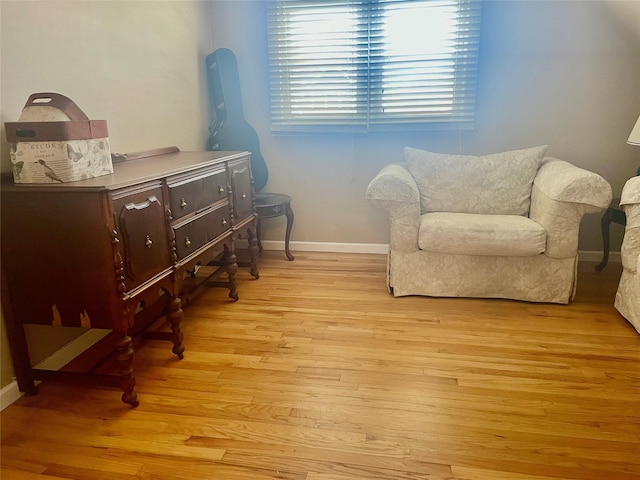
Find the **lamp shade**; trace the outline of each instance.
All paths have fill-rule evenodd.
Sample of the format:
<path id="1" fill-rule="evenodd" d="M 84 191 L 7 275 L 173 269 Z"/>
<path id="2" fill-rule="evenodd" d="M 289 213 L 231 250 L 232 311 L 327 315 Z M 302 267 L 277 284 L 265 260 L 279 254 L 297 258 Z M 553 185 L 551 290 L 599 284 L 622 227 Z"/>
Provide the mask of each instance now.
<path id="1" fill-rule="evenodd" d="M 640 146 L 640 116 L 631 132 L 629 137 L 627 141 L 628 144 Z"/>

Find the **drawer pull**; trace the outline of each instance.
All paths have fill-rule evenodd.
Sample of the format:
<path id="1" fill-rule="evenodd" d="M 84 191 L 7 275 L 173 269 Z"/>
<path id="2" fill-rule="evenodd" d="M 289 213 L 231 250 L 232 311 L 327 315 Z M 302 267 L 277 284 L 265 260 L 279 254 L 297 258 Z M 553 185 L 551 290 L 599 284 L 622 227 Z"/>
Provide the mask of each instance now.
<path id="1" fill-rule="evenodd" d="M 222 225 L 222 226 L 226 226 L 228 222 L 227 221 L 223 216 L 222 223 L 221 221 Z"/>
<path id="2" fill-rule="evenodd" d="M 187 207 L 187 203 L 184 197 L 182 197 L 180 203 L 181 208 L 184 209 Z"/>
<path id="3" fill-rule="evenodd" d="M 241 197 L 242 199 L 246 199 L 246 197 L 247 197 L 245 193 L 242 193 Z"/>
<path id="4" fill-rule="evenodd" d="M 150 249 L 153 243 L 148 234 L 145 239 L 145 246 Z"/>
<path id="5" fill-rule="evenodd" d="M 185 246 L 188 247 L 190 246 L 192 242 L 190 240 L 188 236 L 185 239 Z"/>
<path id="6" fill-rule="evenodd" d="M 225 193 L 225 188 L 221 185 L 220 185 L 218 190 L 219 194 L 221 194 Z"/>

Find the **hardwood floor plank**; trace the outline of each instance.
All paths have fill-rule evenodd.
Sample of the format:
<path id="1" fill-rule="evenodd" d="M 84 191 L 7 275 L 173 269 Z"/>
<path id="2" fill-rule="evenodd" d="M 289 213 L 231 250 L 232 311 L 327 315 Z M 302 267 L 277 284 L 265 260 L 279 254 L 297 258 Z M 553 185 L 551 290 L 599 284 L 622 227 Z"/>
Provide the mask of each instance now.
<path id="1" fill-rule="evenodd" d="M 224 289 L 207 289 L 184 308 L 184 360 L 177 360 L 168 342 L 142 339 L 137 346 L 134 368 L 141 405 L 133 410 L 119 401 L 119 390 L 43 381 L 36 396 L 25 396 L 1 412 L 0 475 L 12 480 L 94 479 L 201 480 L 216 479 L 249 480 L 637 480 L 640 476 L 640 336 L 612 307 L 621 266 L 614 264 L 595 274 L 592 264 L 580 264 L 577 298 L 567 306 L 498 300 L 413 297 L 394 298 L 385 291 L 385 256 L 302 252 L 290 263 L 278 252 L 264 252 L 257 281 L 241 268 L 237 275 L 240 301 L 232 302 Z"/>
<path id="2" fill-rule="evenodd" d="M 491 470 L 491 469 L 456 466 L 451 469 L 457 478 L 480 480 L 494 480 L 498 479 L 503 480 L 571 480 L 567 477 L 533 475 L 511 472 Z"/>
<path id="3" fill-rule="evenodd" d="M 14 480 L 52 480 L 59 479 L 59 476 L 53 476 L 42 474 L 34 473 L 27 470 L 17 469 L 2 466 L 0 469 L 0 478 Z"/>
<path id="4" fill-rule="evenodd" d="M 66 444 L 62 448 L 50 441 L 35 440 L 26 442 L 21 442 L 15 445 L 3 445 L 8 464 L 14 466 L 23 466 L 30 462 L 36 464 L 37 468 L 31 470 L 44 474 L 52 475 L 51 465 L 66 466 L 73 469 L 83 469 L 104 472 L 114 476 L 118 475 L 134 477 L 142 466 L 142 462 L 114 462 L 102 457 L 104 449 L 93 449 L 93 451 L 87 451 L 80 446 L 70 449 Z M 40 452 L 36 460 L 30 455 L 34 450 Z"/>

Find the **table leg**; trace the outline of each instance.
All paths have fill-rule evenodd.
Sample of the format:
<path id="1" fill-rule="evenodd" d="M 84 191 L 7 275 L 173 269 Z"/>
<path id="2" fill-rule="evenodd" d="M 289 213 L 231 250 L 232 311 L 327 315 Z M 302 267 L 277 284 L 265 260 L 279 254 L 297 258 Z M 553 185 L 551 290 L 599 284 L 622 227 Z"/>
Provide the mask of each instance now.
<path id="1" fill-rule="evenodd" d="M 594 269 L 599 272 L 607 265 L 609 256 L 610 244 L 610 239 L 609 234 L 610 224 L 612 220 L 610 214 L 608 209 L 603 215 L 601 221 L 601 229 L 603 240 L 603 259 Z"/>
<path id="2" fill-rule="evenodd" d="M 291 253 L 289 248 L 290 238 L 292 228 L 294 219 L 294 214 L 291 208 L 290 204 L 286 204 L 285 213 L 287 221 L 285 236 L 285 253 L 289 261 L 293 261 L 294 257 Z"/>
<path id="3" fill-rule="evenodd" d="M 261 240 L 261 221 L 259 216 L 258 216 L 256 224 L 256 237 L 258 249 L 259 253 L 263 251 L 263 248 Z"/>
<path id="4" fill-rule="evenodd" d="M 248 251 L 250 258 L 250 263 L 249 261 L 250 268 L 250 272 L 253 277 L 257 279 L 259 278 L 258 261 L 257 263 L 259 249 L 257 240 L 251 228 L 249 228 L 247 234 L 248 232 Z"/>

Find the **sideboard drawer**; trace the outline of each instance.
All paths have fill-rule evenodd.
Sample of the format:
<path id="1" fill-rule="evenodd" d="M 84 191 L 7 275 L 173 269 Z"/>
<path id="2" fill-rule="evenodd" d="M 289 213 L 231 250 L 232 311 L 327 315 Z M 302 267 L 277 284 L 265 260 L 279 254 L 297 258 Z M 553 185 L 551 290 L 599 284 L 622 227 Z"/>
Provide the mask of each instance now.
<path id="1" fill-rule="evenodd" d="M 201 212 L 187 221 L 174 225 L 174 229 L 176 242 L 176 250 L 179 261 L 183 259 L 200 248 L 229 230 L 229 204 L 224 204 L 217 207 Z"/>
<path id="2" fill-rule="evenodd" d="M 134 191 L 113 192 L 113 206 L 119 228 L 123 246 L 123 257 L 125 269 L 125 285 L 127 292 L 142 284 L 164 270 L 171 267 L 170 252 L 167 233 L 165 212 L 162 200 L 162 186 L 151 186 Z"/>
<path id="3" fill-rule="evenodd" d="M 167 181 L 169 192 L 169 202 L 173 218 L 178 219 L 191 213 L 199 211 L 220 200 L 227 198 L 227 177 L 224 168 L 219 168 L 215 170 L 202 170 L 188 176 L 175 177 Z"/>

